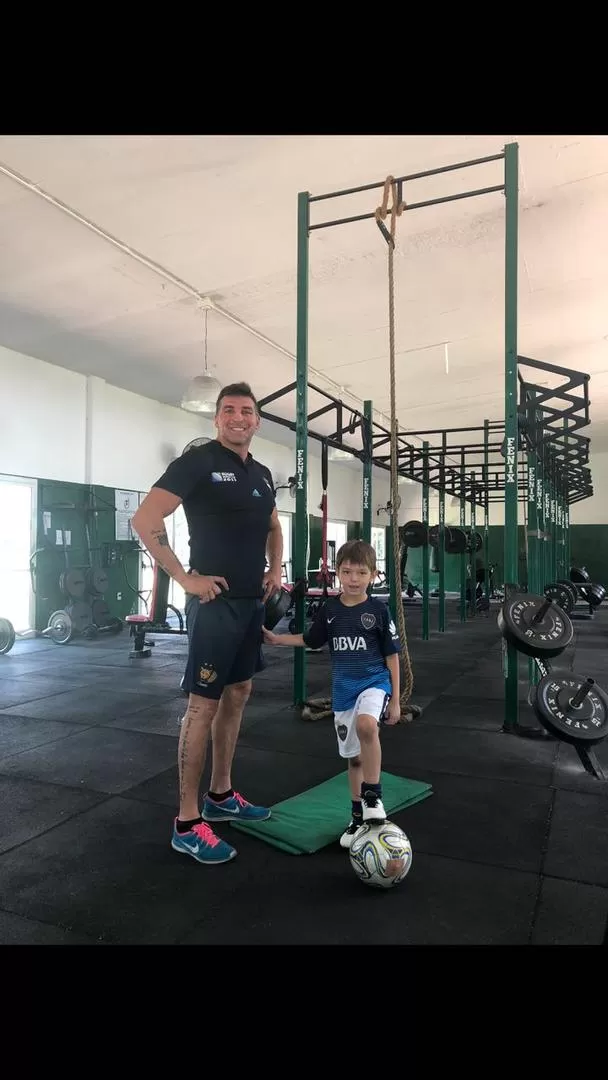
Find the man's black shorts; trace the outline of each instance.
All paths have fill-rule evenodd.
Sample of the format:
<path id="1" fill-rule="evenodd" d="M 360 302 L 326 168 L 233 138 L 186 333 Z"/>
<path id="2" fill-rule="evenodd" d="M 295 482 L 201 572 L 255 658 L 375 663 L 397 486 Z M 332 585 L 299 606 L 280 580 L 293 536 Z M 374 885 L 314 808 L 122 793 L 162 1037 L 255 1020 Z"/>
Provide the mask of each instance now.
<path id="1" fill-rule="evenodd" d="M 219 699 L 225 686 L 249 680 L 266 666 L 262 656 L 264 605 L 260 598 L 234 599 L 221 596 L 210 602 L 201 603 L 197 596 L 189 596 L 185 607 L 189 645 L 189 654 L 182 686 L 184 691 L 215 700 Z"/>

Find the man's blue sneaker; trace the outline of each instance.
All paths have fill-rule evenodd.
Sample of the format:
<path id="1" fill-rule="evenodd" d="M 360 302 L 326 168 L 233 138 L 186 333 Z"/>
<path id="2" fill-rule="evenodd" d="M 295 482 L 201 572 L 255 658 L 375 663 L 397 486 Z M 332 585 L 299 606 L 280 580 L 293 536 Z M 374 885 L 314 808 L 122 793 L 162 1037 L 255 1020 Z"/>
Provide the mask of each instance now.
<path id="1" fill-rule="evenodd" d="M 221 802 L 216 802 L 206 795 L 203 802 L 202 817 L 207 821 L 237 820 L 250 821 L 265 821 L 271 817 L 271 810 L 267 808 L 253 805 L 235 791 L 233 795 Z"/>
<path id="2" fill-rule="evenodd" d="M 199 862 L 206 864 L 219 864 L 232 860 L 237 854 L 236 850 L 227 843 L 216 836 L 210 827 L 203 823 L 196 824 L 187 833 L 179 833 L 177 829 L 177 819 L 175 819 L 171 845 L 173 849 L 181 853 L 189 854 Z"/>

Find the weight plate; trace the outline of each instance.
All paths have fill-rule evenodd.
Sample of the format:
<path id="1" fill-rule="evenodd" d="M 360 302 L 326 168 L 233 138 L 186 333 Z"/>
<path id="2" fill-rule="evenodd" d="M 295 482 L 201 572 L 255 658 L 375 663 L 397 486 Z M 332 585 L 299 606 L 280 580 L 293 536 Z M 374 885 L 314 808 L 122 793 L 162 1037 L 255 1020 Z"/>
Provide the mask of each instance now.
<path id="1" fill-rule="evenodd" d="M 542 678 L 538 684 L 532 703 L 536 714 L 541 724 L 549 731 L 563 741 L 569 743 L 585 742 L 589 746 L 600 742 L 608 736 L 608 695 L 592 680 L 588 680 L 578 675 L 549 673 Z M 578 692 L 588 687 L 589 691 L 581 702 L 573 705 Z"/>
<path id="2" fill-rule="evenodd" d="M 102 598 L 98 598 L 93 600 L 91 607 L 91 612 L 92 622 L 98 627 L 106 626 L 110 619 L 110 609 L 106 601 Z"/>
<path id="3" fill-rule="evenodd" d="M 585 583 L 590 581 L 590 577 L 585 567 L 579 568 L 573 567 L 570 571 L 570 581 L 577 583 Z"/>
<path id="4" fill-rule="evenodd" d="M 569 590 L 572 598 L 573 610 L 577 603 L 579 598 L 578 593 L 577 587 L 568 579 L 558 579 L 557 584 Z"/>
<path id="5" fill-rule="evenodd" d="M 69 613 L 65 610 L 58 610 L 51 615 L 49 622 L 50 636 L 54 643 L 61 645 L 67 644 L 71 639 L 73 635 L 73 625 Z"/>
<path id="6" fill-rule="evenodd" d="M 571 643 L 574 633 L 572 622 L 566 612 L 546 598 L 529 594 L 516 593 L 507 596 L 499 612 L 497 621 L 505 640 L 525 655 L 547 659 L 560 655 Z"/>
<path id="7" fill-rule="evenodd" d="M 431 527 L 428 534 L 428 541 L 431 547 L 438 548 L 439 542 L 439 525 Z M 444 524 L 444 551 L 448 554 L 448 549 L 452 541 L 452 533 L 454 530 L 450 527 Z"/>
<path id="8" fill-rule="evenodd" d="M 574 611 L 575 603 L 573 599 L 571 590 L 566 588 L 559 583 L 551 583 L 545 587 L 544 595 L 559 606 L 569 615 Z"/>
<path id="9" fill-rule="evenodd" d="M 67 607 L 67 612 L 70 618 L 74 631 L 83 633 L 85 629 L 94 623 L 91 604 L 83 601 L 79 601 Z"/>
<path id="10" fill-rule="evenodd" d="M 109 581 L 108 576 L 105 570 L 98 568 L 89 568 L 86 575 L 88 591 L 94 595 L 102 596 L 107 592 L 109 585 Z"/>
<path id="11" fill-rule="evenodd" d="M 68 596 L 74 599 L 80 599 L 84 596 L 86 588 L 86 583 L 85 576 L 82 570 L 76 569 L 71 569 L 63 572 L 60 578 L 60 587 L 64 595 Z"/>
<path id="12" fill-rule="evenodd" d="M 418 548 L 424 546 L 428 541 L 428 530 L 421 521 L 411 520 L 399 528 L 400 541 L 406 548 Z"/>
<path id="13" fill-rule="evenodd" d="M 0 618 L 0 655 L 5 655 L 11 650 L 15 642 L 15 631 L 13 625 L 8 619 Z"/>
<path id="14" fill-rule="evenodd" d="M 446 528 L 445 543 L 445 552 L 450 555 L 463 554 L 468 550 L 468 537 L 466 533 L 459 528 L 450 527 L 449 534 Z"/>
<path id="15" fill-rule="evenodd" d="M 282 588 L 272 594 L 265 603 L 265 612 L 264 625 L 266 629 L 272 630 L 284 616 L 290 608 L 292 600 L 290 592 Z"/>
<path id="16" fill-rule="evenodd" d="M 606 589 L 601 585 L 596 584 L 592 585 L 582 586 L 580 591 L 586 601 L 594 608 L 600 606 L 606 595 Z"/>
<path id="17" fill-rule="evenodd" d="M 466 535 L 467 539 L 467 547 L 466 549 L 467 553 L 479 552 L 483 545 L 482 535 L 477 531 L 473 533 L 469 531 Z"/>

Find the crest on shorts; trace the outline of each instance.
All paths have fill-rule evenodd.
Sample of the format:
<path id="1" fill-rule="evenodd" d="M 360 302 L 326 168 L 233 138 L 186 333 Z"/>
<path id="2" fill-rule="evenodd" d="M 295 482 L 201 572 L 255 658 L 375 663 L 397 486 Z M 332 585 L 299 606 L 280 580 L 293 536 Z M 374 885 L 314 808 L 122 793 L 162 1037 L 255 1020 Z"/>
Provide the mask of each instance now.
<path id="1" fill-rule="evenodd" d="M 376 624 L 376 618 L 374 614 L 366 612 L 361 615 L 361 622 L 363 627 L 367 630 L 371 630 Z"/>
<path id="2" fill-rule="evenodd" d="M 346 725 L 340 724 L 337 728 L 337 733 L 339 738 L 343 743 L 346 739 L 348 730 Z"/>
<path id="3" fill-rule="evenodd" d="M 205 662 L 200 668 L 198 682 L 202 685 L 207 685 L 213 683 L 217 677 L 217 673 L 212 665 Z"/>

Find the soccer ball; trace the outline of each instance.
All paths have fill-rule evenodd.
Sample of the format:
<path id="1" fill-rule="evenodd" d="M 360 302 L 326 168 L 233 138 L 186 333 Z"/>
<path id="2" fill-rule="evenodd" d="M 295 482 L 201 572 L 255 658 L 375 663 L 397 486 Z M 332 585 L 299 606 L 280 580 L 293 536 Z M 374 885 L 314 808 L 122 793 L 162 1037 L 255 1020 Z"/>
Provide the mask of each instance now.
<path id="1" fill-rule="evenodd" d="M 349 852 L 351 864 L 356 874 L 363 883 L 378 888 L 390 888 L 401 882 L 407 875 L 411 867 L 413 854 L 410 841 L 404 832 L 392 822 L 387 820 L 381 823 L 364 823 L 355 834 Z"/>

